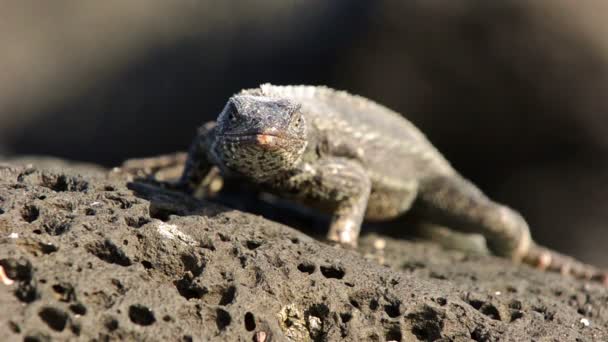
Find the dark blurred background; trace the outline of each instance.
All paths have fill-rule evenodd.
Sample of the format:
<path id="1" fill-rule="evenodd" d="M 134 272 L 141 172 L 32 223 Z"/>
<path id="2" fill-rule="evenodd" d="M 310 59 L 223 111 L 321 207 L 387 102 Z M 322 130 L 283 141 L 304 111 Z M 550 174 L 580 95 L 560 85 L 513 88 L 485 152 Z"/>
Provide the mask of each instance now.
<path id="1" fill-rule="evenodd" d="M 0 154 L 44 154 L 114 166 L 126 158 L 152 155 L 186 149 L 198 125 L 217 116 L 227 98 L 236 91 L 265 82 L 280 84 L 323 84 L 366 96 L 397 110 L 419 126 L 464 175 L 478 183 L 489 195 L 521 211 L 531 224 L 536 240 L 590 262 L 608 267 L 606 223 L 608 216 L 608 58 L 608 2 L 601 0 L 486 1 L 482 0 L 443 1 L 437 0 L 388 1 L 340 0 L 209 1 L 113 0 L 89 2 L 62 0 L 43 2 L 25 1 L 2 5 L 0 21 Z"/>

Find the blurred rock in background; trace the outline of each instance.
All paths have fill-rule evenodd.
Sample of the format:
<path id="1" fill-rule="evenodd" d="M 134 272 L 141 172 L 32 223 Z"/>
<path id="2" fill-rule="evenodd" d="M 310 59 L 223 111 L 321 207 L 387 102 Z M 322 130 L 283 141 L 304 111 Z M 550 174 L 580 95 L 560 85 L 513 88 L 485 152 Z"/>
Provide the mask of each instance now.
<path id="1" fill-rule="evenodd" d="M 325 84 L 372 98 L 402 113 L 418 125 L 465 176 L 471 178 L 493 197 L 521 211 L 528 220 L 538 241 L 608 268 L 606 223 L 608 219 L 608 97 L 608 19 L 608 3 L 598 0 L 583 3 L 564 0 L 486 2 L 481 0 L 445 1 L 432 0 L 398 1 L 326 1 L 282 0 L 249 2 L 235 1 L 175 1 L 149 0 L 89 2 L 59 0 L 47 3 L 25 1 L 3 6 L 0 20 L 0 145 L 16 154 L 44 154 L 114 165 L 126 158 L 186 149 L 199 123 L 215 118 L 230 94 L 266 81 L 281 84 Z"/>

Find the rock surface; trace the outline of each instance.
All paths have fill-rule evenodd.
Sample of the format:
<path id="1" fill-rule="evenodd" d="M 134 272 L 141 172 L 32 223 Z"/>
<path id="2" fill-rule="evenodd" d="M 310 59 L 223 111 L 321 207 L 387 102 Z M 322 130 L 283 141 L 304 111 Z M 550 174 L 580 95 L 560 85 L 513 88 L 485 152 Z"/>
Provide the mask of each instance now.
<path id="1" fill-rule="evenodd" d="M 363 238 L 360 252 L 338 249 L 319 242 L 301 232 L 258 216 L 169 192 L 134 186 L 119 174 L 110 174 L 99 168 L 50 160 L 33 162 L 37 166 L 24 166 L 23 160 L 0 164 L 0 264 L 6 276 L 0 276 L 0 328 L 7 341 L 85 340 L 208 341 L 250 341 L 266 337 L 266 341 L 525 341 L 608 341 L 608 289 L 532 269 L 493 257 L 471 256 L 442 249 L 432 243 L 401 240 L 370 234 Z"/>

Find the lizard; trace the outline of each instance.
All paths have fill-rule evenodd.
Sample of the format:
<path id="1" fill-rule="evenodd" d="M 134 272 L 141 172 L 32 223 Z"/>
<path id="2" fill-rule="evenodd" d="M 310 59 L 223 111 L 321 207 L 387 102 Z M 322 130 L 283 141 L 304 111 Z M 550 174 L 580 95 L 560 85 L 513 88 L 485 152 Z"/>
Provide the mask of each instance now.
<path id="1" fill-rule="evenodd" d="M 578 278 L 596 280 L 608 285 L 608 276 L 604 271 L 539 245 L 533 240 L 526 220 L 516 210 L 492 200 L 470 181 L 460 175 L 419 129 L 402 115 L 372 100 L 322 86 L 279 86 L 263 84 L 257 88 L 243 90 L 229 98 L 217 119 L 202 126 L 191 145 L 186 158 L 180 157 L 128 161 L 124 167 L 133 169 L 159 161 L 162 167 L 178 161 L 185 163 L 181 176 L 174 187 L 200 198 L 210 194 L 210 186 L 217 177 L 244 180 L 280 197 L 286 197 L 329 212 L 332 216 L 326 239 L 340 246 L 355 248 L 363 220 L 386 220 L 395 218 L 413 211 L 430 223 L 428 227 L 447 227 L 455 231 L 484 236 L 488 248 L 494 255 L 529 264 L 538 268 L 572 275 Z"/>

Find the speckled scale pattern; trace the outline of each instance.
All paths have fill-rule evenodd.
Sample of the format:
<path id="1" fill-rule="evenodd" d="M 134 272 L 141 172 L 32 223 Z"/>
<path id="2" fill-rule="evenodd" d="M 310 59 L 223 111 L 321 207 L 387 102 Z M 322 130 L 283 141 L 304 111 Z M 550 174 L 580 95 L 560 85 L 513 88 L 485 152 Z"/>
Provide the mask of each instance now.
<path id="1" fill-rule="evenodd" d="M 355 247 L 363 219 L 389 219 L 405 214 L 413 205 L 429 222 L 464 232 L 480 234 L 485 237 L 492 252 L 497 255 L 586 279 L 593 278 L 608 283 L 608 274 L 539 246 L 532 241 L 527 223 L 517 212 L 486 197 L 475 185 L 459 175 L 418 129 L 403 116 L 383 106 L 362 97 L 324 87 L 308 86 L 278 86 L 263 84 L 259 88 L 244 90 L 229 99 L 227 105 L 218 117 L 217 128 L 210 128 L 195 139 L 181 183 L 197 184 L 204 174 L 214 165 L 225 171 L 231 171 L 280 195 L 296 194 L 304 202 L 312 202 L 333 211 L 327 239 Z M 201 161 L 205 154 L 209 161 Z"/>

